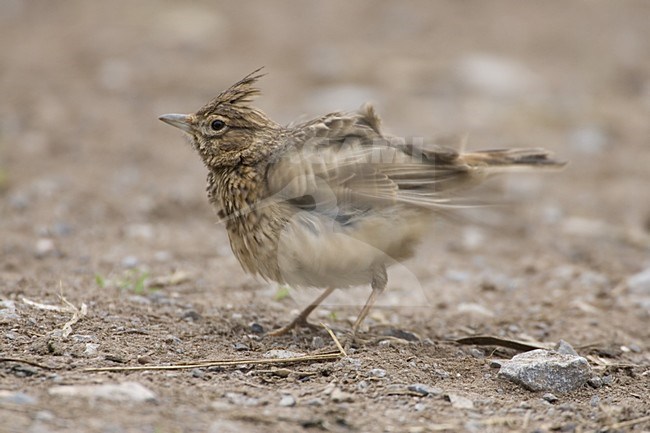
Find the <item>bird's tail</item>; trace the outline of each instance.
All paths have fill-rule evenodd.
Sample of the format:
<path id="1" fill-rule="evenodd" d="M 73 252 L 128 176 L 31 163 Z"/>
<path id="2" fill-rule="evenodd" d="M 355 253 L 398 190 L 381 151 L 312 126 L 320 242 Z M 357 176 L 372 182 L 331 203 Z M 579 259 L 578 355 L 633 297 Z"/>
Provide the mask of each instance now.
<path id="1" fill-rule="evenodd" d="M 470 167 L 486 174 L 493 174 L 534 170 L 541 169 L 559 169 L 565 166 L 566 162 L 556 160 L 549 151 L 539 148 L 526 149 L 522 148 L 516 149 L 502 149 L 478 151 L 463 153 L 459 155 L 459 159 Z"/>

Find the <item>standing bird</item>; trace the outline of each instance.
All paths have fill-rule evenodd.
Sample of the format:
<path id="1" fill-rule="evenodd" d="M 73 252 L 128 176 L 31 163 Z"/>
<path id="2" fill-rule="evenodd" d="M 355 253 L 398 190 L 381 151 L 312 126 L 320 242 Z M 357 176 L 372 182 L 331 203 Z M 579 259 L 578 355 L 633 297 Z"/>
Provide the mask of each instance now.
<path id="1" fill-rule="evenodd" d="M 298 326 L 311 326 L 306 318 L 335 289 L 370 283 L 372 291 L 352 328 L 355 333 L 387 283 L 386 266 L 410 257 L 435 213 L 452 205 L 460 190 L 480 182 L 490 175 L 510 170 L 562 166 L 543 149 L 493 150 L 463 153 L 436 146 L 420 146 L 382 134 L 379 118 L 370 104 L 353 113 L 334 112 L 308 121 L 287 126 L 280 125 L 249 103 L 260 92 L 254 85 L 261 76 L 258 69 L 224 91 L 193 114 L 165 114 L 159 119 L 186 132 L 208 170 L 207 183 L 208 198 L 226 225 L 232 249 L 245 271 L 295 287 L 318 287 L 325 291 L 290 323 L 269 334 L 281 335 Z"/>

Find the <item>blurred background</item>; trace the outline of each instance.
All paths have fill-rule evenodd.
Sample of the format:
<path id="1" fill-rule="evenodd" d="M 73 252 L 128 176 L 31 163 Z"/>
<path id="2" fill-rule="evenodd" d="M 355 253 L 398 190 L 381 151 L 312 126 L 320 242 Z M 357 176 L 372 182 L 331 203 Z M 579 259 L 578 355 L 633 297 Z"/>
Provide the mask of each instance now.
<path id="1" fill-rule="evenodd" d="M 60 282 L 85 288 L 96 275 L 107 275 L 129 267 L 164 272 L 177 267 L 192 270 L 199 291 L 216 287 L 264 286 L 245 276 L 230 254 L 224 230 L 215 224 L 204 194 L 205 169 L 179 132 L 156 120 L 160 113 L 193 111 L 252 70 L 264 66 L 268 75 L 259 83 L 264 95 L 256 103 L 274 119 L 283 123 L 336 110 L 356 110 L 364 102 L 374 102 L 387 132 L 455 143 L 468 136 L 468 149 L 520 146 L 550 148 L 562 159 L 572 162 L 563 173 L 504 178 L 498 181 L 500 195 L 526 205 L 502 212 L 499 225 L 516 229 L 518 235 L 505 237 L 477 227 L 435 234 L 442 247 L 435 249 L 414 265 L 419 278 L 434 275 L 446 266 L 444 259 L 463 263 L 462 253 L 489 254 L 498 245 L 514 257 L 538 261 L 534 248 L 557 252 L 554 261 L 573 260 L 604 275 L 608 287 L 649 265 L 650 196 L 650 2 L 563 2 L 461 1 L 242 1 L 241 2 L 116 1 L 113 2 L 0 0 L 0 273 L 7 288 L 27 279 L 39 288 Z M 436 250 L 461 252 L 457 258 L 443 259 L 442 265 L 430 265 Z"/>

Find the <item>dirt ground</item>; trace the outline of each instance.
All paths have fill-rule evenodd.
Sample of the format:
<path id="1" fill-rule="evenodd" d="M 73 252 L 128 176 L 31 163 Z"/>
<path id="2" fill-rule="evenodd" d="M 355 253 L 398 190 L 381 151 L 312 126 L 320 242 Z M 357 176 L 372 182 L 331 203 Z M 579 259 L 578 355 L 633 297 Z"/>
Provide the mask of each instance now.
<path id="1" fill-rule="evenodd" d="M 650 431 L 650 284 L 641 272 L 650 268 L 650 5 L 644 1 L 539 2 L 495 1 L 176 2 L 162 1 L 65 2 L 0 0 L 0 432 L 291 432 L 296 431 L 367 432 Z M 271 349 L 307 354 L 336 348 L 324 329 L 274 339 L 262 333 L 286 323 L 316 292 L 298 293 L 246 276 L 231 253 L 224 227 L 219 225 L 204 195 L 205 169 L 179 132 L 156 120 L 161 113 L 193 111 L 225 87 L 261 65 L 268 74 L 260 83 L 264 94 L 256 103 L 280 123 L 373 101 L 389 132 L 454 143 L 465 138 L 470 149 L 519 146 L 546 147 L 571 164 L 562 172 L 499 177 L 474 194 L 499 205 L 470 210 L 449 221 L 435 221 L 416 258 L 395 267 L 389 274 L 389 288 L 365 324 L 364 340 L 348 347 L 348 357 L 339 360 L 281 365 L 241 365 L 168 371 L 87 372 L 90 367 L 151 366 L 279 355 Z M 474 334 L 550 343 L 566 340 L 588 360 L 602 384 L 549 398 L 498 378 L 491 361 L 515 356 L 513 349 L 458 345 L 452 340 Z M 364 287 L 337 294 L 313 315 L 338 330 L 342 340 L 370 289 Z M 153 393 L 146 399 L 57 394 L 59 386 L 113 384 L 136 382 Z M 429 396 L 413 391 L 415 383 L 430 387 Z"/>

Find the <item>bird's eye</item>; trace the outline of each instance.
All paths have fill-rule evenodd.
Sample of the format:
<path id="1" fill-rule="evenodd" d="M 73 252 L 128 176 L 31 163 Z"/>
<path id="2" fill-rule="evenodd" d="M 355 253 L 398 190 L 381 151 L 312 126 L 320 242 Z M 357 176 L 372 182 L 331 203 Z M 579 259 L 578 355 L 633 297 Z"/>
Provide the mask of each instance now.
<path id="1" fill-rule="evenodd" d="M 219 131 L 223 129 L 226 125 L 224 121 L 217 119 L 218 120 L 213 120 L 210 125 L 212 130 L 217 131 Z"/>

